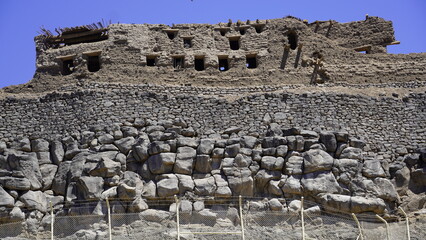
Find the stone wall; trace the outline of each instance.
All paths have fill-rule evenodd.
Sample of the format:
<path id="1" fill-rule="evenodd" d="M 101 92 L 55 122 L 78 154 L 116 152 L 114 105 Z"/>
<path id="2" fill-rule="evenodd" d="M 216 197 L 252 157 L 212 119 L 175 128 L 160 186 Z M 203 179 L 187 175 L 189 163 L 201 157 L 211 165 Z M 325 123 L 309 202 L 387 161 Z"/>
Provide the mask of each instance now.
<path id="1" fill-rule="evenodd" d="M 68 93 L 52 93 L 39 98 L 19 99 L 7 98 L 0 101 L 0 138 L 8 140 L 20 136 L 37 136 L 49 139 L 69 135 L 76 131 L 87 130 L 96 125 L 106 125 L 136 118 L 145 118 L 157 121 L 179 117 L 183 119 L 189 124 L 203 137 L 213 133 L 218 133 L 231 126 L 240 126 L 245 133 L 258 134 L 265 130 L 267 122 L 275 122 L 284 126 L 337 131 L 346 131 L 352 135 L 366 140 L 367 144 L 365 150 L 370 154 L 378 155 L 382 158 L 393 160 L 403 153 L 412 152 L 421 147 L 426 147 L 426 140 L 424 132 L 426 128 L 425 115 L 425 93 L 414 93 L 404 98 L 392 97 L 372 97 L 357 95 L 330 93 L 291 93 L 282 88 L 271 87 L 231 89 L 152 86 L 118 85 L 114 86 L 98 84 L 84 90 Z M 256 93 L 256 91 L 269 91 L 276 92 L 264 93 Z"/>

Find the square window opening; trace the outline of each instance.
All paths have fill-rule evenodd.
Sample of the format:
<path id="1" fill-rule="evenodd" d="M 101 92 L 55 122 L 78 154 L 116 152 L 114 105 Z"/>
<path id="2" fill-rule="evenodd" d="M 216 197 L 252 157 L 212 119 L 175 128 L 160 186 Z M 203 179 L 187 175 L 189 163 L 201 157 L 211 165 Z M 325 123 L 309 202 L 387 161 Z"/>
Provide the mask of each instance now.
<path id="1" fill-rule="evenodd" d="M 67 60 L 63 60 L 62 63 L 62 75 L 71 75 L 69 74 L 73 73 L 74 67 L 73 59 L 69 59 Z"/>
<path id="2" fill-rule="evenodd" d="M 245 35 L 246 31 L 246 29 L 244 28 L 240 28 L 239 31 L 241 35 Z"/>
<path id="3" fill-rule="evenodd" d="M 173 60 L 173 67 L 176 69 L 183 69 L 184 67 L 184 57 L 174 57 Z"/>
<path id="4" fill-rule="evenodd" d="M 246 56 L 246 67 L 250 69 L 257 68 L 257 60 L 256 56 Z"/>
<path id="5" fill-rule="evenodd" d="M 228 58 L 219 58 L 219 70 L 221 71 L 225 71 L 229 70 L 229 63 Z"/>
<path id="6" fill-rule="evenodd" d="M 146 58 L 147 66 L 156 66 L 157 64 L 156 57 L 154 56 L 147 56 Z"/>
<path id="7" fill-rule="evenodd" d="M 240 47 L 240 42 L 239 38 L 235 38 L 233 39 L 229 39 L 230 46 L 231 50 L 238 50 Z"/>
<path id="8" fill-rule="evenodd" d="M 170 31 L 168 31 L 166 32 L 169 39 L 172 40 L 176 37 L 177 33 L 176 35 L 176 32 L 172 31 L 174 32 Z"/>
<path id="9" fill-rule="evenodd" d="M 256 34 L 257 33 L 261 33 L 263 30 L 264 26 L 262 25 L 255 25 Z"/>
<path id="10" fill-rule="evenodd" d="M 194 62 L 195 70 L 200 71 L 201 71 L 205 70 L 204 61 L 204 57 L 198 57 L 200 58 L 195 58 Z"/>
<path id="11" fill-rule="evenodd" d="M 96 56 L 88 56 L 88 68 L 89 72 L 96 72 L 100 70 L 100 59 L 98 55 Z"/>
<path id="12" fill-rule="evenodd" d="M 192 46 L 192 39 L 188 38 L 184 38 L 183 40 L 184 48 L 191 48 Z"/>

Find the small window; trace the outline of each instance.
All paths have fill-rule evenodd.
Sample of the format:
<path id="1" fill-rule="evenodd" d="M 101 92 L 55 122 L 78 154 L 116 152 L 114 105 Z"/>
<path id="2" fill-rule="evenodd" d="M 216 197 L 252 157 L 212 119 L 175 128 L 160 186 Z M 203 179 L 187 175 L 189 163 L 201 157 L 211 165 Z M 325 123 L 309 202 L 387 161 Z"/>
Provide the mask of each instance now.
<path id="1" fill-rule="evenodd" d="M 297 48 L 298 44 L 298 37 L 296 32 L 294 31 L 290 31 L 287 36 L 288 37 L 288 41 L 290 45 L 290 48 L 294 50 Z"/>
<path id="2" fill-rule="evenodd" d="M 95 55 L 97 56 L 88 56 L 88 68 L 89 72 L 96 72 L 100 70 L 100 59 L 99 55 Z"/>
<path id="3" fill-rule="evenodd" d="M 231 50 L 238 50 L 240 47 L 240 41 L 239 37 L 237 38 L 230 38 L 229 41 Z"/>
<path id="4" fill-rule="evenodd" d="M 256 32 L 257 33 L 261 33 L 263 31 L 264 25 L 254 25 Z"/>
<path id="5" fill-rule="evenodd" d="M 177 29 L 167 29 L 169 30 L 164 30 L 166 33 L 169 39 L 172 40 L 176 37 L 179 30 Z"/>
<path id="6" fill-rule="evenodd" d="M 183 69 L 184 67 L 184 57 L 173 57 L 173 67 L 176 69 Z"/>
<path id="7" fill-rule="evenodd" d="M 225 34 L 229 31 L 226 29 L 221 29 L 219 30 L 221 35 L 224 36 L 225 36 Z"/>
<path id="8" fill-rule="evenodd" d="M 239 28 L 239 31 L 241 35 L 245 35 L 246 31 L 246 28 Z"/>
<path id="9" fill-rule="evenodd" d="M 184 48 L 191 48 L 192 46 L 192 39 L 188 38 L 184 38 L 183 40 Z"/>
<path id="10" fill-rule="evenodd" d="M 155 56 L 146 56 L 147 67 L 148 66 L 156 66 L 157 64 L 157 57 Z"/>
<path id="11" fill-rule="evenodd" d="M 255 55 L 249 55 L 247 56 L 246 57 L 246 67 L 250 69 L 257 68 L 257 59 Z"/>
<path id="12" fill-rule="evenodd" d="M 228 58 L 227 56 L 225 57 L 219 57 L 219 70 L 221 71 L 225 71 L 229 70 L 229 65 Z"/>
<path id="13" fill-rule="evenodd" d="M 68 75 L 72 73 L 74 69 L 74 66 L 73 59 L 69 59 L 67 60 L 63 60 L 62 63 L 62 75 Z"/>
<path id="14" fill-rule="evenodd" d="M 204 62 L 204 58 L 203 56 L 201 57 L 195 57 L 194 64 L 195 70 L 199 71 L 203 71 L 205 69 Z"/>

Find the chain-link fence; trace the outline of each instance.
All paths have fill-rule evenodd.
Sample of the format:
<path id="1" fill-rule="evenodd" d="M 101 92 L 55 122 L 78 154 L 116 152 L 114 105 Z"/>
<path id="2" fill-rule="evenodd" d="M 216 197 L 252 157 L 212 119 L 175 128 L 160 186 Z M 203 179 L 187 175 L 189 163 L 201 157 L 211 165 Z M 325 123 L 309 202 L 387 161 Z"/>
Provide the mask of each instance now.
<path id="1" fill-rule="evenodd" d="M 423 239 L 426 235 L 425 221 L 408 226 L 404 217 L 385 220 L 381 217 L 374 214 L 346 214 L 324 211 L 322 207 L 316 203 L 301 200 L 246 198 L 235 198 L 222 199 L 212 198 L 172 199 L 153 199 L 146 202 L 150 208 L 136 212 L 128 213 L 132 202 L 119 201 L 87 202 L 53 208 L 49 213 L 43 214 L 31 212 L 27 212 L 25 221 L 0 224 L 0 239 L 91 239 L 95 240 L 110 239 L 142 239 L 146 240 L 163 239 L 218 239 L 222 240 L 245 239 L 323 239 L 331 240 L 335 239 L 396 240 L 407 240 L 410 232 L 412 239 Z M 411 232 L 406 231 L 411 226 Z"/>

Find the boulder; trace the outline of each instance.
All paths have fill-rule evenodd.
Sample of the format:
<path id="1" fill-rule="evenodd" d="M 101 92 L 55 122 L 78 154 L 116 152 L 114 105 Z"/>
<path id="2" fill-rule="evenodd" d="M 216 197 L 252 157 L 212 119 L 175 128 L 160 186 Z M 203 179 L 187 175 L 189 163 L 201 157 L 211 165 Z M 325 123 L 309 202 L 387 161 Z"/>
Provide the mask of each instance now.
<path id="1" fill-rule="evenodd" d="M 220 198 L 224 197 L 228 197 L 232 196 L 232 192 L 230 188 L 229 187 L 227 180 L 226 182 L 226 177 L 223 175 L 216 174 L 212 176 L 214 177 L 217 188 L 215 194 L 215 196 Z"/>
<path id="2" fill-rule="evenodd" d="M 195 170 L 200 173 L 210 173 L 212 170 L 212 160 L 209 155 L 197 155 L 196 157 L 195 166 Z"/>
<path id="3" fill-rule="evenodd" d="M 115 138 L 111 134 L 105 133 L 107 134 L 104 134 L 98 137 L 98 142 L 101 144 L 110 144 L 114 143 Z"/>
<path id="4" fill-rule="evenodd" d="M 216 188 L 217 188 L 215 184 L 215 180 L 213 176 L 211 176 L 207 178 L 198 179 L 194 179 L 195 189 L 194 188 L 194 193 L 200 196 L 213 196 L 215 193 Z"/>
<path id="5" fill-rule="evenodd" d="M 176 139 L 177 141 L 176 143 L 177 147 L 188 147 L 197 148 L 198 146 L 198 142 L 195 138 L 185 137 L 181 137 Z"/>
<path id="6" fill-rule="evenodd" d="M 30 181 L 31 185 L 31 189 L 34 190 L 41 189 L 42 187 L 41 180 L 42 182 L 42 177 L 39 166 L 38 161 L 38 160 L 35 153 L 31 153 L 33 154 L 23 154 L 19 155 L 17 154 L 13 154 L 9 155 L 9 162 L 13 161 L 18 164 L 17 169 L 17 170 L 21 171 L 24 175 Z"/>
<path id="7" fill-rule="evenodd" d="M 128 153 L 132 148 L 132 147 L 135 143 L 135 139 L 132 137 L 126 137 L 115 141 L 114 143 L 119 149 L 122 153 L 127 155 Z"/>
<path id="8" fill-rule="evenodd" d="M 238 167 L 249 167 L 251 165 L 252 161 L 251 157 L 243 154 L 237 154 L 237 155 L 234 159 L 234 164 Z"/>
<path id="9" fill-rule="evenodd" d="M 47 201 L 46 197 L 44 193 L 40 191 L 32 191 L 30 190 L 22 195 L 19 199 L 19 200 L 23 202 L 26 208 L 30 210 L 37 210 L 43 213 L 47 212 Z"/>
<path id="10" fill-rule="evenodd" d="M 284 160 L 282 157 L 278 157 L 264 156 L 261 161 L 261 168 L 263 168 L 267 170 L 271 170 L 282 171 L 283 169 L 284 164 Z"/>
<path id="11" fill-rule="evenodd" d="M 107 157 L 103 157 L 102 159 L 93 170 L 89 171 L 91 176 L 108 177 L 112 177 L 116 175 L 120 175 L 121 171 L 121 164 L 118 162 L 114 161 Z"/>
<path id="12" fill-rule="evenodd" d="M 267 192 L 273 195 L 278 196 L 282 196 L 283 194 L 282 189 L 281 191 L 280 185 L 281 181 L 275 180 L 270 180 L 268 185 L 267 188 L 268 191 Z"/>
<path id="13" fill-rule="evenodd" d="M 52 189 L 56 195 L 60 195 L 64 196 L 66 192 L 66 187 L 68 179 L 68 173 L 70 170 L 71 166 L 71 162 L 67 161 L 65 162 L 61 162 L 59 166 L 55 176 L 52 183 Z"/>
<path id="14" fill-rule="evenodd" d="M 197 149 L 197 154 L 206 155 L 212 154 L 211 153 L 214 148 L 215 139 L 214 141 L 214 139 L 202 139 L 201 138 L 200 143 Z"/>
<path id="15" fill-rule="evenodd" d="M 320 132 L 320 142 L 324 144 L 327 152 L 331 152 L 333 153 L 336 151 L 337 147 L 337 141 L 334 133 L 332 132 Z"/>
<path id="16" fill-rule="evenodd" d="M 294 151 L 303 151 L 304 149 L 305 142 L 303 137 L 299 135 L 295 136 L 287 136 L 288 148 L 289 150 Z"/>
<path id="17" fill-rule="evenodd" d="M 237 133 L 243 129 L 241 127 L 233 126 L 231 127 L 230 127 L 224 130 L 223 133 L 224 134 L 228 134 Z"/>
<path id="18" fill-rule="evenodd" d="M 225 157 L 236 157 L 240 150 L 240 148 L 241 148 L 239 143 L 235 144 L 234 144 L 226 146 L 225 151 Z"/>
<path id="19" fill-rule="evenodd" d="M 371 159 L 373 160 L 366 160 L 364 161 L 364 165 L 362 171 L 363 175 L 369 178 L 383 177 L 387 176 L 386 175 L 381 165 L 380 161 L 376 159 Z"/>
<path id="20" fill-rule="evenodd" d="M 7 189 L 12 190 L 22 190 L 20 191 L 30 190 L 31 188 L 31 182 L 26 178 L 17 177 L 13 177 L 7 176 L 9 177 L 0 177 L 0 185 Z"/>
<path id="21" fill-rule="evenodd" d="M 155 182 L 151 180 L 152 181 L 147 182 L 143 187 L 142 194 L 141 194 L 143 198 L 155 198 L 156 196 L 156 186 Z"/>
<path id="22" fill-rule="evenodd" d="M 171 150 L 171 149 L 170 145 L 164 142 L 158 141 L 153 141 L 155 142 L 151 142 L 148 146 L 148 153 L 149 155 L 153 155 L 158 154 L 164 152 L 170 152 Z"/>
<path id="23" fill-rule="evenodd" d="M 351 196 L 345 195 L 326 193 L 320 195 L 320 201 L 322 205 L 327 211 L 338 212 L 343 212 L 350 213 L 351 209 Z"/>
<path id="24" fill-rule="evenodd" d="M 373 212 L 377 214 L 383 214 L 384 211 L 386 207 L 386 205 L 383 199 L 377 198 L 368 198 L 356 196 L 355 197 L 351 197 L 351 211 L 352 213 Z"/>
<path id="25" fill-rule="evenodd" d="M 157 192 L 159 197 L 169 197 L 179 193 L 179 182 L 177 177 L 173 174 L 164 174 L 159 176 L 159 179 L 157 183 Z"/>
<path id="26" fill-rule="evenodd" d="M 49 142 L 43 139 L 35 139 L 31 141 L 31 148 L 33 152 L 49 152 Z"/>
<path id="27" fill-rule="evenodd" d="M 243 196 L 253 196 L 253 179 L 251 176 L 251 171 L 248 169 L 241 169 L 238 171 L 233 171 L 233 175 L 227 175 L 228 179 L 229 186 L 231 189 L 234 196 L 242 195 Z"/>
<path id="28" fill-rule="evenodd" d="M 334 163 L 333 171 L 337 177 L 335 178 L 340 182 L 341 182 L 345 184 L 349 184 L 358 174 L 361 170 L 362 166 L 362 163 L 359 163 L 358 160 L 352 159 L 336 159 Z"/>
<path id="29" fill-rule="evenodd" d="M 281 145 L 277 147 L 276 150 L 276 156 L 279 157 L 283 157 L 283 158 L 287 155 L 288 151 L 288 146 L 286 145 Z"/>
<path id="30" fill-rule="evenodd" d="M 81 197 L 82 199 L 87 200 L 93 200 L 100 199 L 103 191 L 104 181 L 102 177 L 95 177 L 83 176 L 78 179 L 77 184 L 77 195 Z"/>
<path id="31" fill-rule="evenodd" d="M 281 171 L 274 171 L 262 169 L 258 171 L 254 178 L 256 186 L 256 191 L 262 193 L 266 191 L 267 189 L 267 185 L 270 180 L 279 180 L 281 177 Z"/>
<path id="32" fill-rule="evenodd" d="M 340 155 L 340 158 L 353 159 L 361 160 L 363 159 L 362 150 L 363 149 L 351 147 L 346 147 L 348 148 L 343 149 Z"/>
<path id="33" fill-rule="evenodd" d="M 86 158 L 91 154 L 88 152 L 80 152 L 82 153 L 78 153 L 73 159 L 72 157 L 71 165 L 69 171 L 69 178 L 72 180 L 77 180 L 82 174 L 85 166 L 86 160 Z"/>
<path id="34" fill-rule="evenodd" d="M 58 168 L 58 166 L 53 164 L 45 164 L 40 167 L 40 171 L 42 176 L 42 180 L 43 190 L 46 190 L 51 189 L 52 183 Z"/>
<path id="35" fill-rule="evenodd" d="M 133 154 L 135 158 L 138 162 L 144 163 L 148 158 L 149 156 L 148 151 L 148 147 L 144 145 L 134 145 L 132 149 L 133 149 Z"/>
<path id="36" fill-rule="evenodd" d="M 179 194 L 183 194 L 188 191 L 188 192 L 192 192 L 194 188 L 195 187 L 194 182 L 191 176 L 179 174 L 176 174 L 177 177 L 179 181 Z"/>
<path id="37" fill-rule="evenodd" d="M 333 165 L 334 161 L 333 157 L 328 154 L 327 152 L 317 149 L 311 149 L 303 154 L 304 164 L 304 174 L 308 173 L 320 171 L 326 171 L 331 170 L 331 169 Z"/>
<path id="38" fill-rule="evenodd" d="M 283 210 L 283 206 L 279 200 L 275 198 L 273 198 L 268 201 L 269 208 L 270 206 L 271 211 L 281 211 Z"/>
<path id="39" fill-rule="evenodd" d="M 9 193 L 4 190 L 2 186 L 0 186 L 0 207 L 13 207 L 15 202 L 15 200 Z"/>
<path id="40" fill-rule="evenodd" d="M 301 179 L 302 175 L 291 175 L 287 177 L 286 177 L 281 180 L 283 183 L 281 188 L 284 195 L 289 194 L 293 194 L 300 195 L 302 194 L 302 190 Z"/>
<path id="41" fill-rule="evenodd" d="M 242 147 L 252 149 L 257 145 L 258 141 L 259 140 L 255 137 L 251 136 L 243 136 L 242 138 L 241 136 L 241 140 L 240 142 Z"/>
<path id="42" fill-rule="evenodd" d="M 153 174 L 161 174 L 168 173 L 172 172 L 174 163 L 175 163 L 176 154 L 174 153 L 159 153 L 161 154 L 154 155 L 149 157 L 147 161 L 148 161 L 148 165 L 150 170 Z"/>
<path id="43" fill-rule="evenodd" d="M 381 198 L 387 201 L 395 202 L 399 202 L 399 196 L 394 186 L 391 181 L 385 178 L 381 178 L 379 177 L 372 180 L 375 185 L 377 197 Z"/>
<path id="44" fill-rule="evenodd" d="M 146 221 L 155 222 L 160 223 L 171 218 L 171 214 L 167 211 L 152 209 L 148 209 L 139 214 L 140 218 Z"/>
<path id="45" fill-rule="evenodd" d="M 301 182 L 304 191 L 312 195 L 316 195 L 319 193 L 338 193 L 342 190 L 341 189 L 334 176 L 331 172 L 312 172 L 314 173 L 309 173 L 302 176 Z"/>
<path id="46" fill-rule="evenodd" d="M 302 174 L 302 167 L 304 160 L 304 158 L 300 156 L 290 156 L 285 163 L 284 173 L 288 175 L 295 175 Z"/>
<path id="47" fill-rule="evenodd" d="M 216 224 L 217 218 L 217 213 L 212 212 L 210 209 L 204 209 L 196 213 L 195 211 L 193 214 L 193 219 L 192 221 L 198 224 L 203 224 L 207 226 L 213 226 Z"/>

